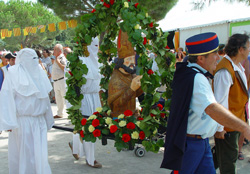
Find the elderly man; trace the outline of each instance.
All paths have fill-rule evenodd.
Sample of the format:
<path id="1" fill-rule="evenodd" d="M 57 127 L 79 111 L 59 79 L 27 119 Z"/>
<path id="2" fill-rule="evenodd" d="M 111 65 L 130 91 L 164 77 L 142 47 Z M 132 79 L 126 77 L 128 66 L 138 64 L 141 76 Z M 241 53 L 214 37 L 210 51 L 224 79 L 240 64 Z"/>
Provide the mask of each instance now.
<path id="1" fill-rule="evenodd" d="M 128 40 L 128 35 L 120 30 L 118 38 L 118 57 L 115 61 L 116 65 L 110 80 L 108 90 L 108 103 L 111 109 L 111 116 L 116 117 L 123 113 L 127 110 L 131 110 L 134 114 L 136 110 L 136 97 L 140 96 L 143 92 L 140 87 L 141 87 L 141 81 L 140 83 L 141 76 L 136 76 L 135 74 L 136 70 L 135 65 L 135 53 L 131 43 Z"/>
<path id="2" fill-rule="evenodd" d="M 220 62 L 217 67 L 215 71 L 214 82 L 214 91 L 215 97 L 218 103 L 219 103 L 229 110 L 237 117 L 245 122 L 247 121 L 245 113 L 246 109 L 246 105 L 248 101 L 248 88 L 246 76 L 244 72 L 244 69 L 240 62 L 247 60 L 249 53 L 250 49 L 249 38 L 246 34 L 234 34 L 229 38 L 228 42 L 225 47 L 225 51 L 226 55 Z M 215 135 L 216 153 L 219 166 L 221 174 L 233 174 L 237 173 L 236 163 L 238 156 L 238 149 L 239 151 L 238 143 L 240 135 L 240 130 L 226 126 L 220 129 Z"/>
<path id="3" fill-rule="evenodd" d="M 189 52 L 189 63 L 176 63 L 176 70 L 173 81 L 173 92 L 171 101 L 170 114 L 168 121 L 167 132 L 165 142 L 165 147 L 164 158 L 161 167 L 170 169 L 177 170 L 179 174 L 192 174 L 196 173 L 209 174 L 216 174 L 208 138 L 213 136 L 219 127 L 219 123 L 227 127 L 240 131 L 248 138 L 250 138 L 250 129 L 248 125 L 222 106 L 216 102 L 211 86 L 209 83 L 208 78 L 212 78 L 211 74 L 216 68 L 219 57 L 217 53 L 219 40 L 216 33 L 210 33 L 204 33 L 193 36 L 186 40 L 186 46 Z"/>
<path id="4" fill-rule="evenodd" d="M 54 87 L 56 103 L 58 108 L 57 115 L 54 116 L 54 118 L 62 118 L 63 116 L 64 107 L 65 99 L 64 99 L 66 92 L 65 82 L 64 75 L 64 70 L 66 63 L 66 59 L 64 55 L 63 54 L 63 46 L 60 44 L 56 44 L 54 48 L 54 53 L 53 53 L 55 57 L 55 62 L 52 67 L 52 78 L 54 82 Z"/>
<path id="5" fill-rule="evenodd" d="M 43 174 L 50 174 L 51 170 L 48 161 L 47 136 L 47 131 L 52 128 L 54 123 L 53 116 L 49 101 L 48 94 L 52 88 L 49 81 L 41 67 L 39 66 L 37 54 L 33 49 L 25 48 L 18 52 L 16 63 L 16 65 L 9 68 L 0 93 L 0 131 L 7 130 L 9 131 L 8 155 L 9 165 L 9 173 L 12 174 L 30 173 Z"/>

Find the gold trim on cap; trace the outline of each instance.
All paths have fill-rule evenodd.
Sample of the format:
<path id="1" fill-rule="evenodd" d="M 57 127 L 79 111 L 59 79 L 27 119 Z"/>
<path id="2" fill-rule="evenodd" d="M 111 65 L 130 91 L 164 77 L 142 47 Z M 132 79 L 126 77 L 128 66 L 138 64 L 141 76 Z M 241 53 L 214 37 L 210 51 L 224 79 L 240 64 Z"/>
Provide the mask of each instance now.
<path id="1" fill-rule="evenodd" d="M 219 49 L 219 45 L 218 47 L 214 49 L 207 52 L 200 53 L 190 54 L 188 55 L 194 56 L 203 55 L 211 53 Z"/>

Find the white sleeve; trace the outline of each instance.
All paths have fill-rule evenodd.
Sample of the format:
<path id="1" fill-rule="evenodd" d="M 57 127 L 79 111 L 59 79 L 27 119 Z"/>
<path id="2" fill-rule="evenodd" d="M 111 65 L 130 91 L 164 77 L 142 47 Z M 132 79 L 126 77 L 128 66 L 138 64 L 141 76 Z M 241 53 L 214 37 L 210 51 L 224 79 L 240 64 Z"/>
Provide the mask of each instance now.
<path id="1" fill-rule="evenodd" d="M 201 73 L 197 73 L 195 76 L 194 80 L 193 93 L 190 105 L 190 107 L 194 112 L 195 114 L 201 118 L 203 115 L 204 117 L 205 110 L 209 105 L 216 102 L 211 86 L 209 83 L 208 79 L 202 74 Z"/>
<path id="2" fill-rule="evenodd" d="M 11 130 L 17 128 L 18 126 L 16 115 L 16 108 L 14 92 L 12 89 L 10 78 L 8 75 L 8 73 L 6 73 L 5 79 L 4 79 L 1 91 L 0 92 L 0 131 L 9 130 Z"/>
<path id="3" fill-rule="evenodd" d="M 217 72 L 214 77 L 214 84 L 213 82 L 214 88 L 214 93 L 216 101 L 222 105 L 226 108 L 228 109 L 228 104 L 229 90 L 231 86 L 233 83 L 232 78 L 230 74 L 226 69 L 222 69 Z M 222 132 L 224 130 L 224 126 L 223 126 L 219 124 L 217 131 L 220 132 Z"/>

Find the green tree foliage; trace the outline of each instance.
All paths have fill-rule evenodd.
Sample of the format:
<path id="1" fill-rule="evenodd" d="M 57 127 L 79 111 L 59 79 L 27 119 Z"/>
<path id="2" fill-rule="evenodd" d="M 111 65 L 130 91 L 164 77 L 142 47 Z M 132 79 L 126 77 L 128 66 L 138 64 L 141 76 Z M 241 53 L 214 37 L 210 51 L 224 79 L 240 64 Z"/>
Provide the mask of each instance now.
<path id="1" fill-rule="evenodd" d="M 98 4 L 102 3 L 101 0 L 63 0 L 65 1 L 57 0 L 52 0 L 54 1 L 48 0 L 38 0 L 38 2 L 40 2 L 45 5 L 49 8 L 53 9 L 55 13 L 59 16 L 64 20 L 72 18 L 76 18 L 80 20 L 80 18 L 83 14 L 90 13 L 94 8 L 96 4 Z M 137 2 L 147 9 L 150 16 L 157 21 L 158 21 L 164 18 L 167 13 L 178 1 L 179 0 L 134 0 L 134 2 Z M 116 0 L 114 1 L 118 1 L 120 0 Z"/>
<path id="2" fill-rule="evenodd" d="M 6 3 L 0 1 L 0 29 L 6 29 L 13 30 L 13 28 L 21 28 L 21 30 L 27 27 L 35 27 L 39 25 L 46 25 L 52 23 L 56 23 L 62 20 L 58 17 L 57 17 L 50 11 L 41 4 L 39 3 L 26 2 L 22 1 L 12 0 Z M 21 31 L 21 36 L 14 36 L 12 31 L 12 37 L 3 39 L 4 44 L 0 43 L 0 49 L 6 48 L 6 49 L 14 51 L 15 50 L 19 50 L 21 43 L 25 47 L 34 47 L 32 48 L 41 47 L 49 47 L 55 43 L 55 37 L 61 32 L 49 32 L 47 28 L 44 33 L 40 33 L 39 29 L 35 35 L 30 33 L 26 36 L 23 35 L 23 31 Z"/>

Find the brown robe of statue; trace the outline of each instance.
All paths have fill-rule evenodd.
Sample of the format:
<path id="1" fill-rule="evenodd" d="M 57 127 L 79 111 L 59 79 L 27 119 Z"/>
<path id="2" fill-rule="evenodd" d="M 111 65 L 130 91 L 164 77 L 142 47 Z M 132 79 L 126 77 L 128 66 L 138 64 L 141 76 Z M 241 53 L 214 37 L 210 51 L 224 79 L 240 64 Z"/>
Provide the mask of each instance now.
<path id="1" fill-rule="evenodd" d="M 133 91 L 130 87 L 132 80 L 134 76 L 131 74 L 124 74 L 120 71 L 116 69 L 113 72 L 113 73 L 109 82 L 108 93 L 108 104 L 111 109 L 111 116 L 113 117 L 117 117 L 121 114 L 122 114 L 127 110 L 131 110 L 134 114 L 136 110 L 136 97 L 140 96 L 143 92 L 140 87 L 137 91 Z"/>

